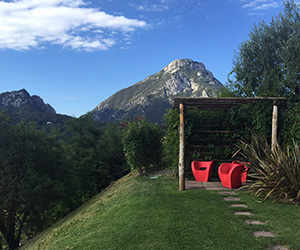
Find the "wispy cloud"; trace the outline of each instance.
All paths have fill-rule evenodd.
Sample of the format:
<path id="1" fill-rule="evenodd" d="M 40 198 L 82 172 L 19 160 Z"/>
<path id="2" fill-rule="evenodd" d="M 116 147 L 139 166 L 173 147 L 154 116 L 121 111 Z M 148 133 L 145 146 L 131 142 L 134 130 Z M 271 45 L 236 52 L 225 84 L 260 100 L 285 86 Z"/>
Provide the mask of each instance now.
<path id="1" fill-rule="evenodd" d="M 127 18 L 123 16 L 116 16 L 110 15 L 98 9 L 89 7 L 87 3 L 83 0 L 20 0 L 8 1 L 0 0 L 0 49 L 27 50 L 33 48 L 41 48 L 48 44 L 55 44 L 74 49 L 90 51 L 97 50 L 106 50 L 116 44 L 116 38 L 113 38 L 109 35 L 114 31 L 120 31 L 124 34 L 146 26 L 145 22 L 140 20 Z"/>
<path id="2" fill-rule="evenodd" d="M 143 11 L 156 12 L 162 12 L 168 10 L 169 10 L 169 6 L 164 4 L 150 4 L 146 3 L 142 4 L 136 4 L 132 3 L 129 5 L 139 11 Z"/>
<path id="3" fill-rule="evenodd" d="M 281 6 L 281 4 L 279 0 L 241 0 L 242 4 L 243 4 L 242 7 L 249 10 L 249 12 L 253 13 L 253 12 L 257 11 L 261 11 L 271 9 L 277 8 Z"/>

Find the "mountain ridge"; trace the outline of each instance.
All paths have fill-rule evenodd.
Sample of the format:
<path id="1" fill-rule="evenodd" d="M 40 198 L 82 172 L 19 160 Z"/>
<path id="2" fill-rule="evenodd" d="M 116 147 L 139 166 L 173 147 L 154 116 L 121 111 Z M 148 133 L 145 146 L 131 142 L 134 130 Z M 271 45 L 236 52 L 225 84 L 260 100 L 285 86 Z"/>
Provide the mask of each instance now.
<path id="1" fill-rule="evenodd" d="M 4 110 L 5 109 L 11 113 L 18 113 L 23 109 L 29 109 L 35 112 L 43 112 L 51 114 L 56 114 L 56 112 L 54 108 L 49 104 L 45 104 L 42 98 L 36 95 L 29 96 L 31 95 L 24 89 L 23 89 L 16 91 L 6 92 L 0 93 L 0 110 Z"/>
<path id="2" fill-rule="evenodd" d="M 144 115 L 149 121 L 160 123 L 165 110 L 171 108 L 174 97 L 178 96 L 185 97 L 201 97 L 216 96 L 218 91 L 223 85 L 223 84 L 214 77 L 212 72 L 208 71 L 203 63 L 196 62 L 190 59 L 177 59 L 166 66 L 160 71 L 133 85 L 123 89 L 117 92 L 99 104 L 91 112 L 95 120 L 108 122 L 117 121 L 118 119 L 129 118 L 133 116 Z"/>
<path id="3" fill-rule="evenodd" d="M 15 123 L 19 122 L 23 119 L 28 120 L 26 121 L 34 122 L 40 127 L 46 126 L 49 127 L 50 125 L 57 128 L 61 128 L 68 120 L 72 119 L 72 117 L 65 115 L 57 114 L 54 108 L 49 104 L 44 103 L 43 99 L 36 95 L 31 95 L 24 89 L 19 90 L 0 93 L 0 111 L 6 111 L 12 119 L 12 122 Z"/>

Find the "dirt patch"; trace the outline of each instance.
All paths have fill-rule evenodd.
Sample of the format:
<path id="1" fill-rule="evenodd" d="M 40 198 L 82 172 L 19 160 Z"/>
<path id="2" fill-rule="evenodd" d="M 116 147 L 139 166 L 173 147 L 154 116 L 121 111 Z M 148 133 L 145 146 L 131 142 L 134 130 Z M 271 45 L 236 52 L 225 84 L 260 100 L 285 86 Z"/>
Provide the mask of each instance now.
<path id="1" fill-rule="evenodd" d="M 158 177 L 166 175 L 171 175 L 172 173 L 172 171 L 170 169 L 166 168 L 157 168 L 155 169 L 154 169 L 150 171 L 149 172 L 146 176 L 153 177 Z"/>

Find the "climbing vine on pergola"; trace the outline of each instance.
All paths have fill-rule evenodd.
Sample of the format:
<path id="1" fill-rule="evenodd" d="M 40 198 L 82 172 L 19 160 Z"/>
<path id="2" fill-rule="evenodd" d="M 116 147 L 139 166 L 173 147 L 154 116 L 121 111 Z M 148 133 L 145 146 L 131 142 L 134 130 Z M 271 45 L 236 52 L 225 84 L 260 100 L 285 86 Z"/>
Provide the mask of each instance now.
<path id="1" fill-rule="evenodd" d="M 241 104 L 254 103 L 258 101 L 268 101 L 272 102 L 273 107 L 272 124 L 271 147 L 274 148 L 277 142 L 278 110 L 278 105 L 279 101 L 284 101 L 287 99 L 284 97 L 249 97 L 241 98 L 237 97 L 231 98 L 214 98 L 207 97 L 203 98 L 175 98 L 173 107 L 179 107 L 180 115 L 179 151 L 179 162 L 178 166 L 179 170 L 179 190 L 185 190 L 185 175 L 184 170 L 185 148 L 185 108 L 189 106 L 197 107 L 201 110 L 220 110 L 229 109 L 234 106 Z"/>

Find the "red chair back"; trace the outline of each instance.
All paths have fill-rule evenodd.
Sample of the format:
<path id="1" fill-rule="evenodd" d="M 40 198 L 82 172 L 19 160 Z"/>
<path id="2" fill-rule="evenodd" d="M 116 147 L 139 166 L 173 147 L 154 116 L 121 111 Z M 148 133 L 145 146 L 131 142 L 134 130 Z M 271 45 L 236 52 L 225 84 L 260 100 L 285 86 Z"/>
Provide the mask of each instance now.
<path id="1" fill-rule="evenodd" d="M 212 172 L 213 162 L 214 161 L 193 161 L 191 164 L 192 171 L 196 181 L 201 182 L 208 182 Z"/>
<path id="2" fill-rule="evenodd" d="M 238 164 L 242 164 L 244 165 L 244 169 L 241 175 L 241 181 L 244 183 L 246 183 L 247 179 L 247 175 L 250 171 L 250 170 L 246 165 L 246 162 L 233 161 L 232 163 Z M 247 162 L 248 165 L 251 165 L 251 163 L 249 162 Z"/>
<path id="3" fill-rule="evenodd" d="M 231 189 L 233 188 L 237 188 L 241 187 L 241 174 L 244 168 L 244 165 L 240 164 L 228 163 L 224 163 L 222 164 L 221 164 L 218 170 L 219 175 L 221 182 L 223 186 Z"/>

